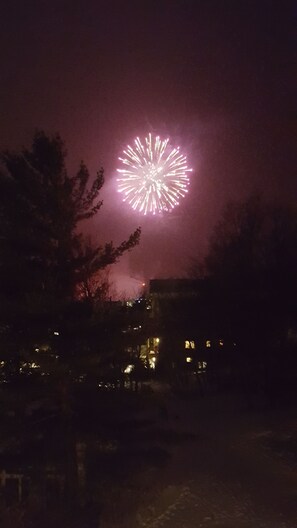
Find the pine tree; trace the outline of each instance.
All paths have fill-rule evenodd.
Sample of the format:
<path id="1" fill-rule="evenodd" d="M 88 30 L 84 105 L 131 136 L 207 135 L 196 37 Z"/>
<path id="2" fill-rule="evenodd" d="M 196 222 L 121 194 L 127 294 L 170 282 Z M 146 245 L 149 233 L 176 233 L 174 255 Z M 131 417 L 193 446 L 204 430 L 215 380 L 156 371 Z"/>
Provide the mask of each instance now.
<path id="1" fill-rule="evenodd" d="M 79 222 L 95 217 L 102 205 L 99 195 L 104 181 L 103 169 L 99 170 L 91 185 L 89 171 L 82 161 L 78 171 L 73 177 L 69 175 L 66 168 L 66 148 L 59 134 L 49 138 L 44 132 L 36 132 L 30 149 L 24 149 L 18 153 L 5 151 L 1 155 L 2 169 L 0 173 L 0 271 L 1 275 L 0 298 L 0 316 L 2 336 L 13 338 L 14 346 L 18 342 L 17 348 L 25 347 L 37 334 L 63 314 L 76 299 L 77 286 L 83 281 L 88 280 L 100 270 L 117 261 L 124 252 L 128 251 L 138 244 L 140 235 L 139 228 L 125 241 L 116 248 L 111 242 L 101 246 L 95 246 L 87 242 L 78 230 Z"/>

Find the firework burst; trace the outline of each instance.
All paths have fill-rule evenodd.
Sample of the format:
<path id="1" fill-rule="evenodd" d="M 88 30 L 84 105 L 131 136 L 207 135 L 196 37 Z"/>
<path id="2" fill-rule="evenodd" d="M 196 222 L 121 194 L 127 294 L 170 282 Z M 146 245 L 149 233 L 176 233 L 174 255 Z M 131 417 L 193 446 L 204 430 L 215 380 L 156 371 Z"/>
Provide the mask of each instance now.
<path id="1" fill-rule="evenodd" d="M 128 145 L 127 149 L 123 151 L 124 157 L 118 159 L 122 162 L 123 168 L 117 170 L 120 175 L 118 179 L 118 191 L 124 195 L 123 201 L 128 203 L 133 209 L 145 214 L 150 213 L 154 214 L 166 211 L 170 211 L 179 204 L 179 199 L 184 197 L 188 191 L 189 180 L 188 173 L 192 171 L 187 166 L 187 160 L 185 155 L 181 154 L 179 147 L 172 149 L 169 145 L 169 139 L 161 140 L 159 136 L 153 137 L 150 133 L 143 142 L 137 137 L 134 142 L 136 146 L 132 147 Z"/>

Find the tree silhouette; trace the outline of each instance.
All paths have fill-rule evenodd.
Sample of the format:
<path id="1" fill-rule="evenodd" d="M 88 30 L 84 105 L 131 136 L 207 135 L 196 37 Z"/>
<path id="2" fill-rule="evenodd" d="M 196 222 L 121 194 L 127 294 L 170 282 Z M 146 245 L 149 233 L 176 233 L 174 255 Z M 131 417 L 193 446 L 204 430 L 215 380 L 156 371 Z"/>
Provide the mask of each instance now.
<path id="1" fill-rule="evenodd" d="M 59 134 L 49 138 L 43 131 L 35 133 L 31 148 L 17 153 L 5 151 L 1 155 L 2 168 L 0 172 L 0 262 L 1 284 L 0 299 L 1 303 L 0 316 L 3 333 L 20 337 L 19 345 L 25 346 L 26 337 L 32 334 L 32 325 L 43 316 L 47 326 L 51 317 L 56 320 L 76 299 L 77 288 L 80 283 L 91 279 L 98 271 L 117 261 L 125 251 L 130 251 L 140 240 L 140 227 L 117 247 L 111 242 L 96 246 L 87 241 L 78 230 L 80 221 L 90 219 L 98 213 L 102 205 L 99 195 L 104 182 L 103 169 L 99 170 L 91 184 L 88 169 L 82 161 L 78 171 L 73 177 L 69 175 L 66 168 L 66 148 Z"/>
<path id="2" fill-rule="evenodd" d="M 237 342 L 236 354 L 238 363 L 241 363 L 246 381 L 255 376 L 266 379 L 267 384 L 278 386 L 275 379 L 286 378 L 296 370 L 294 344 L 290 337 L 296 335 L 297 305 L 297 280 L 296 276 L 297 262 L 297 210 L 293 207 L 266 203 L 258 196 L 251 196 L 246 202 L 228 204 L 210 239 L 209 250 L 203 262 L 196 265 L 197 272 L 201 275 L 201 268 L 210 285 L 206 294 L 205 311 L 212 315 L 215 326 L 221 330 L 222 334 Z"/>

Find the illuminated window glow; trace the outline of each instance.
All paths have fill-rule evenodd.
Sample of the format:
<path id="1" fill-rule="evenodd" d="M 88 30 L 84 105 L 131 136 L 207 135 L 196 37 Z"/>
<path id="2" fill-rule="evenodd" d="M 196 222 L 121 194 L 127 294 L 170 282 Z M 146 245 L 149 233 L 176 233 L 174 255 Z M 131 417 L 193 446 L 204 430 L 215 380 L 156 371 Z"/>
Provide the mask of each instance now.
<path id="1" fill-rule="evenodd" d="M 133 370 L 134 369 L 134 365 L 130 364 L 129 365 L 128 364 L 124 370 L 125 375 L 126 374 L 130 374 Z"/>
<path id="2" fill-rule="evenodd" d="M 148 360 L 149 362 L 149 368 L 151 369 L 155 369 L 156 367 L 156 356 L 151 356 L 151 358 L 150 356 Z"/>
<path id="3" fill-rule="evenodd" d="M 198 370 L 203 371 L 201 370 L 206 370 L 207 366 L 207 362 L 205 361 L 199 361 L 198 364 Z"/>

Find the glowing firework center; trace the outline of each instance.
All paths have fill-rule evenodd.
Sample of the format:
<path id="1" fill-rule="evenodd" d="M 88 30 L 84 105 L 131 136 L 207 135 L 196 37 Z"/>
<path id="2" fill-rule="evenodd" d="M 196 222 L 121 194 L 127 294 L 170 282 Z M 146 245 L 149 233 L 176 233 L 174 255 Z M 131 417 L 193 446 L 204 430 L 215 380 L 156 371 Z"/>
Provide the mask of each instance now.
<path id="1" fill-rule="evenodd" d="M 169 139 L 161 140 L 159 136 L 153 137 L 150 133 L 142 143 L 140 139 L 136 137 L 134 149 L 128 145 L 127 149 L 123 151 L 124 157 L 118 159 L 123 163 L 123 168 L 117 170 L 121 176 L 118 180 L 118 191 L 124 195 L 123 201 L 129 203 L 133 209 L 145 214 L 150 213 L 154 214 L 166 211 L 170 211 L 179 204 L 179 200 L 185 196 L 188 191 L 189 179 L 187 173 L 192 171 L 187 166 L 187 161 L 186 156 L 180 153 L 179 147 L 173 149 L 168 145 Z"/>

